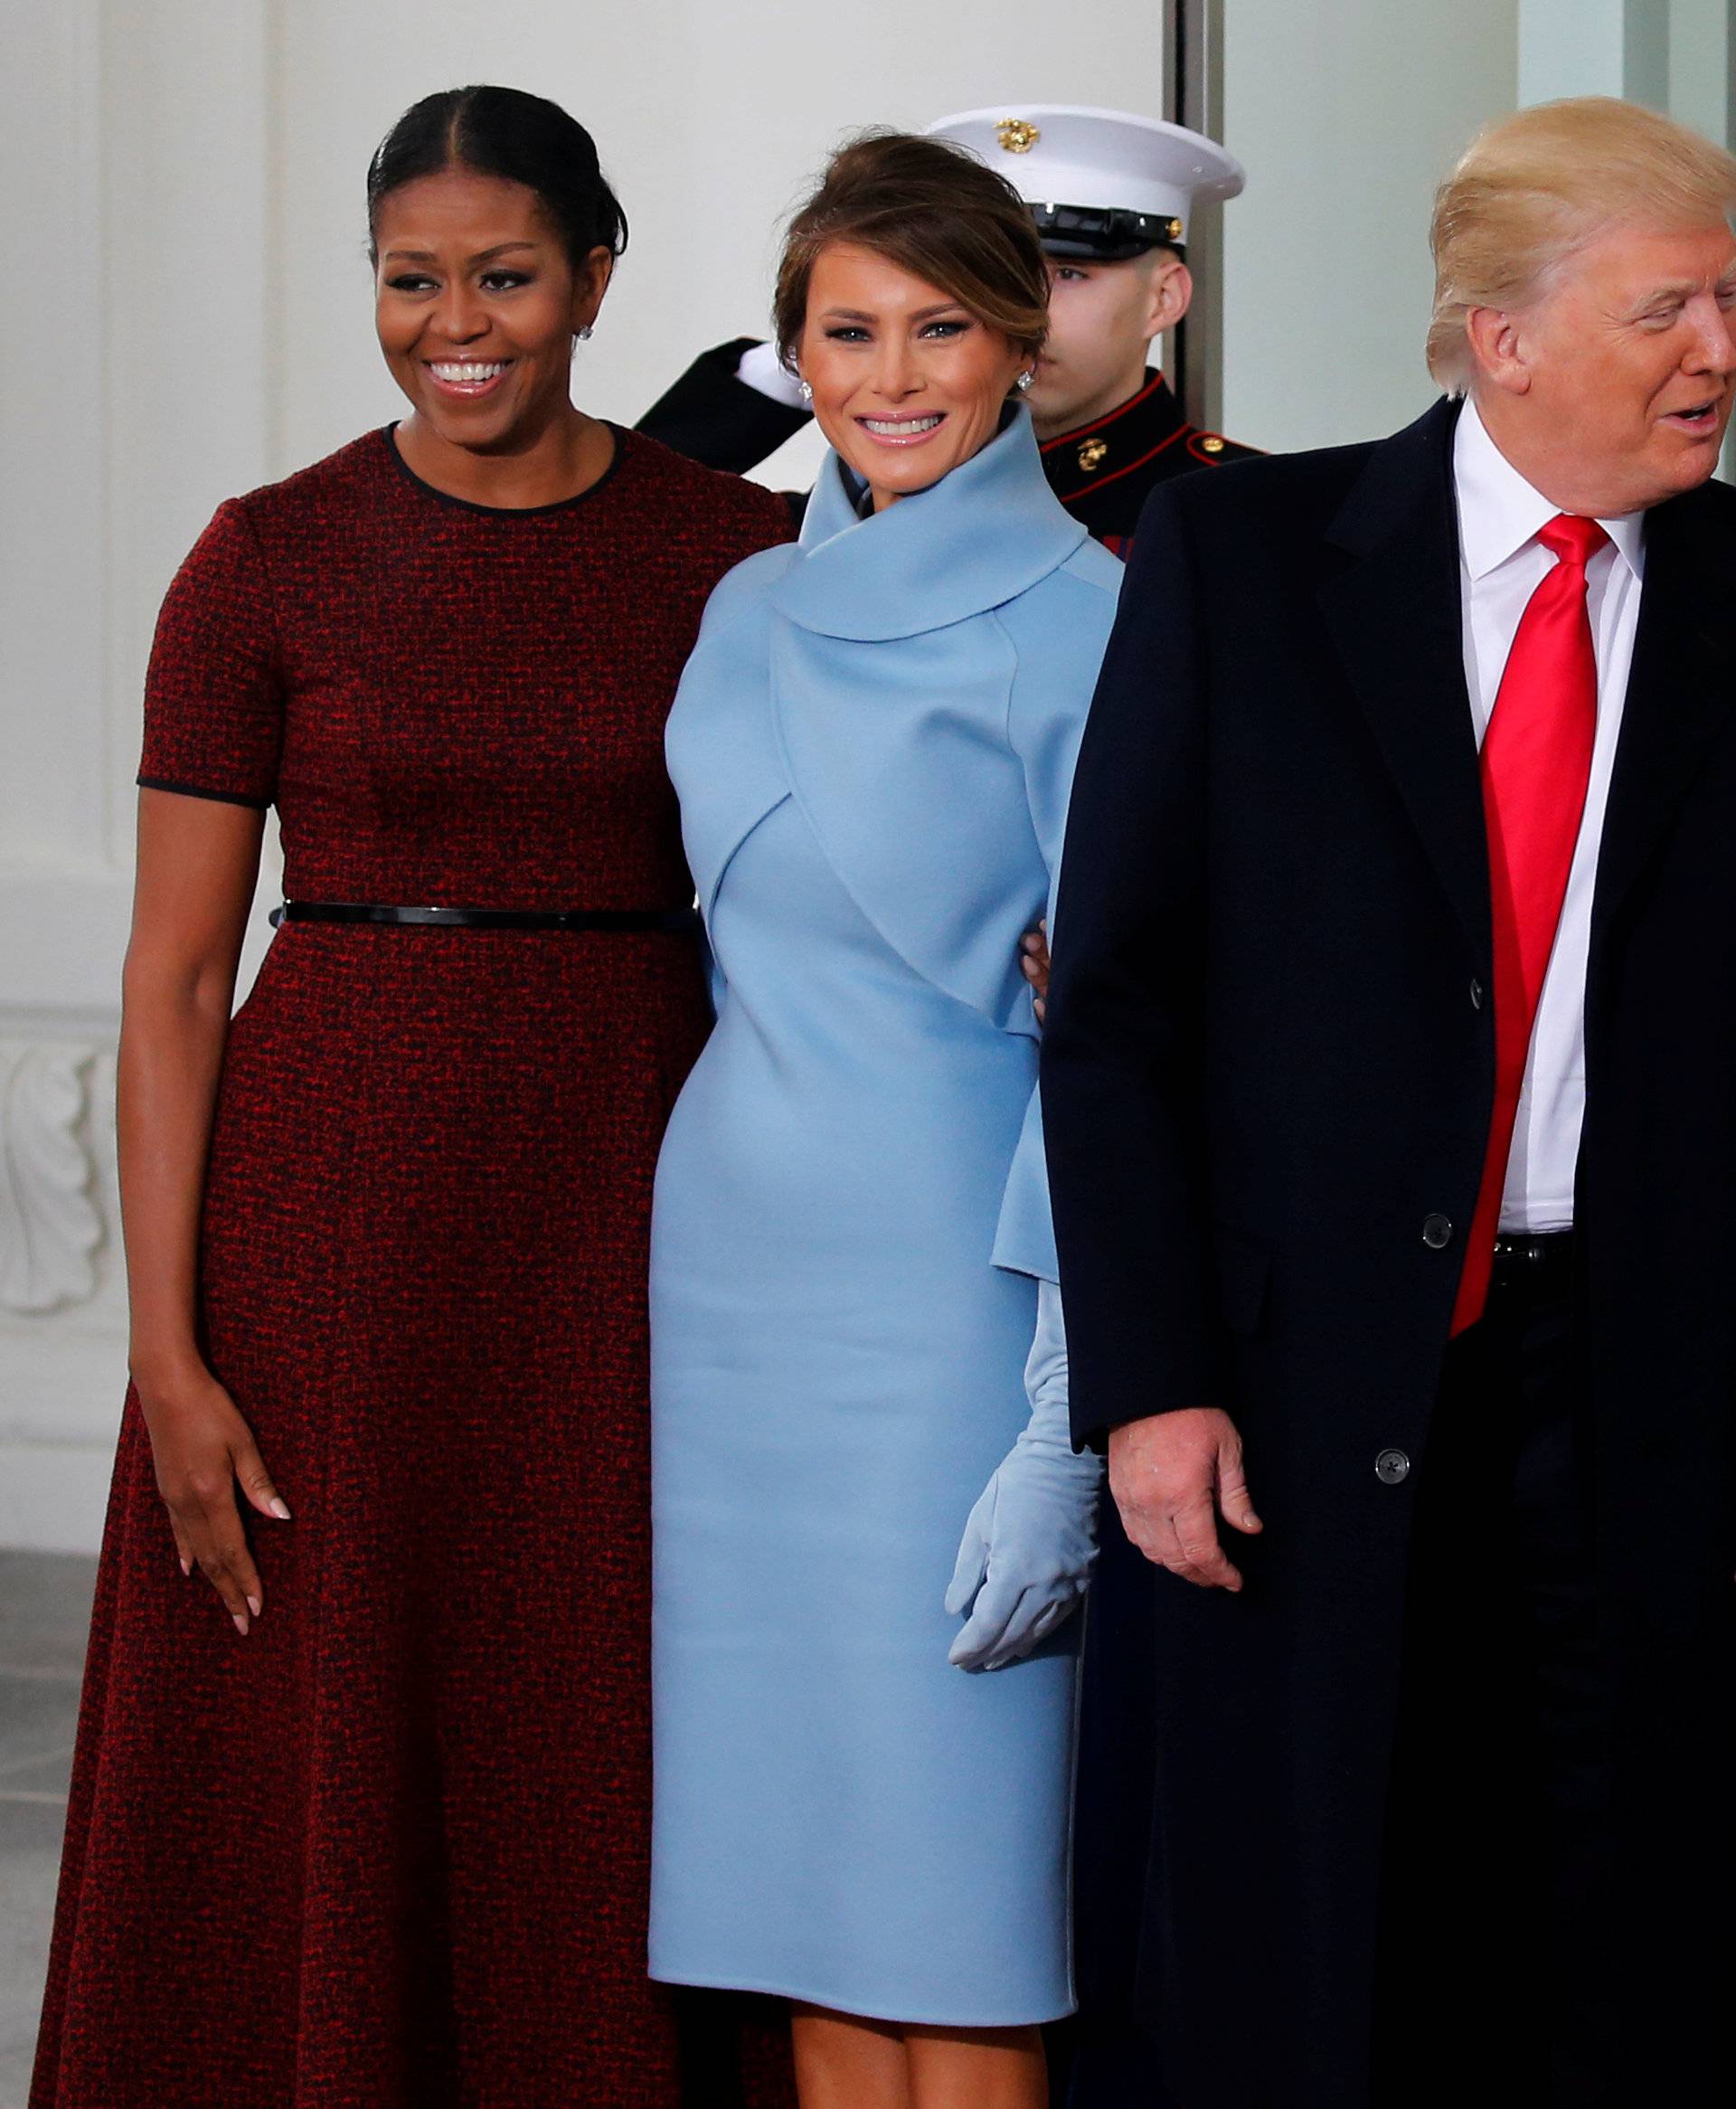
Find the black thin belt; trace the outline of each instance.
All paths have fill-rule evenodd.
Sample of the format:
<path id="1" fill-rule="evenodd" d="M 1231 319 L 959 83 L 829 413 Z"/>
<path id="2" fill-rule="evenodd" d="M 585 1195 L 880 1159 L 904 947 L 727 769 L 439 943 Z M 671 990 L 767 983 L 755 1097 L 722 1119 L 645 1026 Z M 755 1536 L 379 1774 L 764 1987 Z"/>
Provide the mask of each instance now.
<path id="1" fill-rule="evenodd" d="M 1539 1234 L 1503 1233 L 1495 1240 L 1491 1290 L 1552 1298 L 1570 1293 L 1574 1281 L 1575 1239 L 1572 1230 Z"/>
<path id="2" fill-rule="evenodd" d="M 294 901 L 287 901 L 269 915 L 273 927 L 288 921 L 426 928 L 626 932 L 693 932 L 701 926 L 696 909 L 526 911 Z"/>

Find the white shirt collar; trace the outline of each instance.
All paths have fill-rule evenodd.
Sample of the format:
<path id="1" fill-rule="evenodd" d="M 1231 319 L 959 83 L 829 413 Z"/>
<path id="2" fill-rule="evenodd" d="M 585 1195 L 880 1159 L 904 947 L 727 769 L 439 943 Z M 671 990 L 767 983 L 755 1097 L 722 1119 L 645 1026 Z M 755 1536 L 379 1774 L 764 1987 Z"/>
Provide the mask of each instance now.
<path id="1" fill-rule="evenodd" d="M 1473 402 L 1467 398 L 1455 432 L 1454 466 L 1461 553 L 1471 580 L 1478 581 L 1505 563 L 1537 534 L 1561 510 L 1526 481 L 1500 451 L 1487 431 Z M 1644 511 L 1599 520 L 1636 580 L 1643 578 Z"/>

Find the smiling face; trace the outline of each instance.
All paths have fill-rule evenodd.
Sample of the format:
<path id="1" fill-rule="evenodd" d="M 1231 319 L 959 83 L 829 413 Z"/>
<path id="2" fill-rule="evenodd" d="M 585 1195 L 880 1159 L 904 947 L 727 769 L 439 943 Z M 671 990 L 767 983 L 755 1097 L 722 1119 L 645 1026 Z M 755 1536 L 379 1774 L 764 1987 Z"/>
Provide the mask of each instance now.
<path id="1" fill-rule="evenodd" d="M 1467 325 L 1477 368 L 1474 393 L 1492 438 L 1533 485 L 1565 511 L 1607 517 L 1646 507 L 1703 483 L 1714 470 L 1731 411 L 1732 374 L 1736 374 L 1736 239 L 1722 223 L 1684 230 L 1613 228 L 1577 253 L 1530 308 L 1511 313 L 1473 308 Z"/>
<path id="2" fill-rule="evenodd" d="M 596 317 L 613 262 L 607 249 L 594 250 L 576 273 L 532 189 L 513 182 L 453 168 L 405 184 L 381 201 L 375 221 L 377 331 L 387 363 L 421 426 L 439 441 L 474 453 L 523 452 L 571 412 L 569 392 L 572 337 Z"/>
<path id="3" fill-rule="evenodd" d="M 855 243 L 834 242 L 818 252 L 809 278 L 805 323 L 796 348 L 797 367 L 813 390 L 813 411 L 829 444 L 870 487 L 876 511 L 901 497 L 932 486 L 995 438 L 1009 392 L 1032 362 L 1028 354 L 981 322 L 946 292 Z"/>
<path id="4" fill-rule="evenodd" d="M 1109 413 L 1135 394 L 1143 383 L 1150 340 L 1179 321 L 1188 307 L 1193 285 L 1187 268 L 1173 251 L 1160 249 L 1122 262 L 1050 258 L 1049 331 L 1029 399 L 1039 436 L 1044 439 L 1073 430 Z"/>

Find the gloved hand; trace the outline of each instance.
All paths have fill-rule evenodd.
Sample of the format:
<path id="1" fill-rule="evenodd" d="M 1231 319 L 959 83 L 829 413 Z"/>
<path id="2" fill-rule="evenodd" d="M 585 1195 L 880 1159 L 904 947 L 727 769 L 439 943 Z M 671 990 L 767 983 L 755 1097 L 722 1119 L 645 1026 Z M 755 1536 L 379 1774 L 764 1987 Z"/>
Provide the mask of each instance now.
<path id="1" fill-rule="evenodd" d="M 1096 1509 L 1103 1462 L 1094 1452 L 1074 1453 L 1070 1437 L 1066 1342 L 1059 1288 L 1041 1282 L 1035 1338 L 1026 1367 L 1025 1384 L 1032 1408 L 1030 1420 L 969 1514 L 946 1604 L 948 1613 L 971 1615 L 949 1649 L 948 1661 L 967 1670 L 1001 1669 L 1027 1654 L 1071 1613 L 1084 1595 L 1096 1556 Z"/>
<path id="2" fill-rule="evenodd" d="M 811 407 L 802 394 L 799 378 L 784 366 L 775 343 L 756 344 L 740 357 L 735 378 L 780 406 L 796 411 L 807 411 Z"/>

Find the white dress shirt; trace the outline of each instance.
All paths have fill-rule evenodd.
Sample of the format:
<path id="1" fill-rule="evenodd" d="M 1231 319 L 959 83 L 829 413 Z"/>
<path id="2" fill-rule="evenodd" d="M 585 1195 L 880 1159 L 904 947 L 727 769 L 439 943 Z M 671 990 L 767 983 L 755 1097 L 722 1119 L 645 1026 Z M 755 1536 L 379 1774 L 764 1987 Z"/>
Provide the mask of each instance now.
<path id="1" fill-rule="evenodd" d="M 1610 539 L 1587 563 L 1587 598 L 1598 675 L 1598 719 L 1584 811 L 1558 929 L 1537 1011 L 1512 1145 L 1499 1222 L 1503 1231 L 1538 1233 L 1571 1228 L 1585 1088 L 1583 1011 L 1593 894 L 1599 850 L 1632 656 L 1643 586 L 1643 512 L 1599 521 Z M 1466 402 L 1455 437 L 1454 474 L 1459 532 L 1463 646 L 1467 688 L 1479 749 L 1495 706 L 1502 676 L 1524 607 L 1555 560 L 1535 536 L 1561 510 L 1527 483 L 1498 450 L 1471 402 Z"/>

